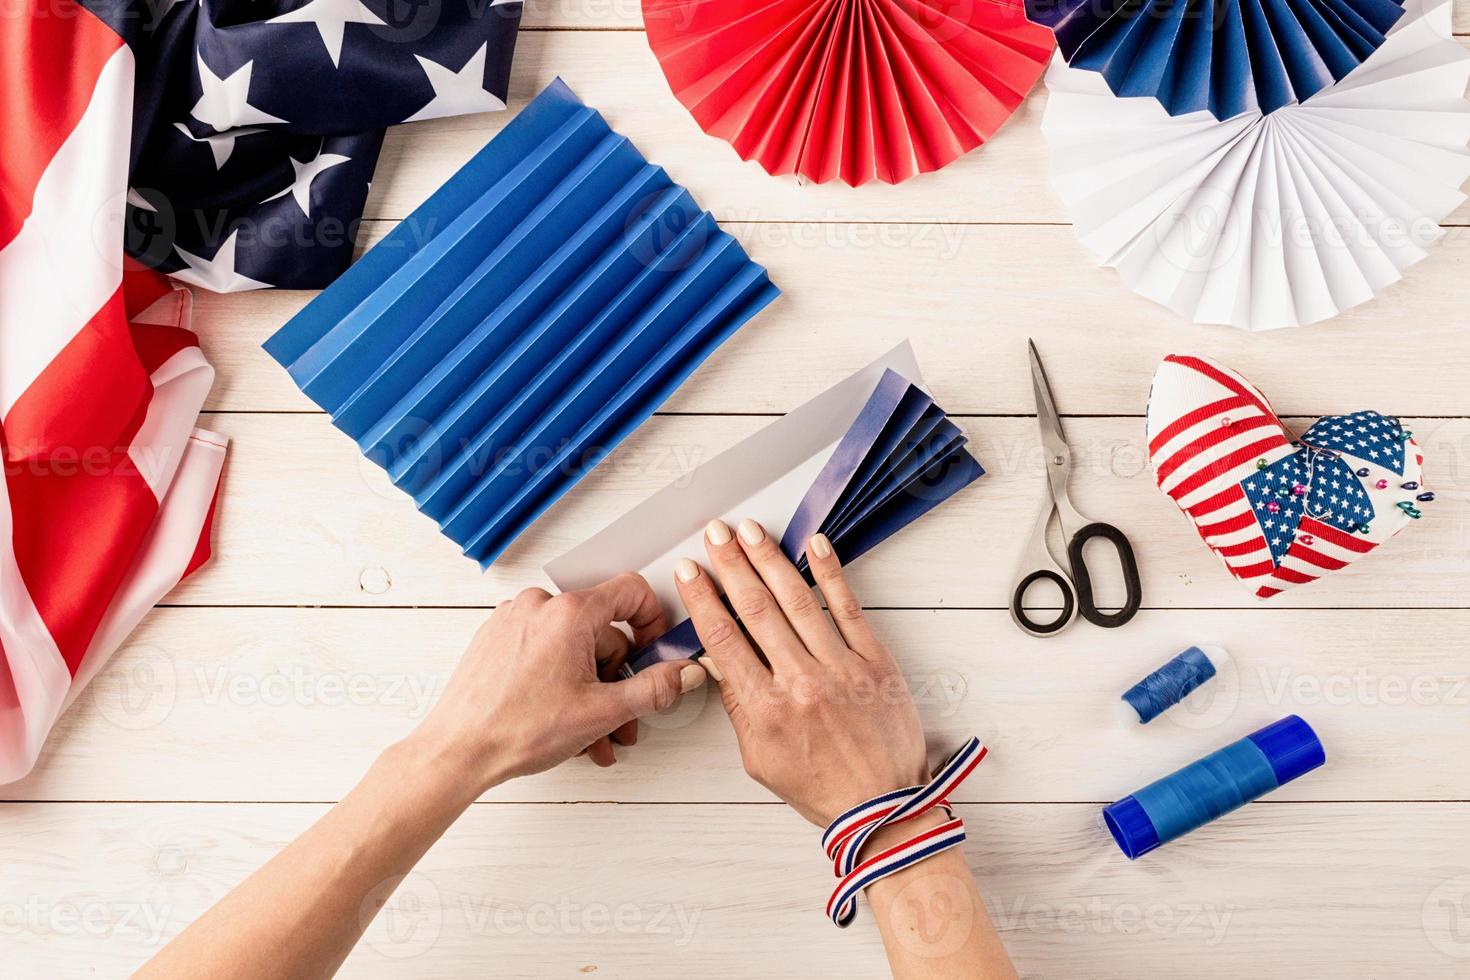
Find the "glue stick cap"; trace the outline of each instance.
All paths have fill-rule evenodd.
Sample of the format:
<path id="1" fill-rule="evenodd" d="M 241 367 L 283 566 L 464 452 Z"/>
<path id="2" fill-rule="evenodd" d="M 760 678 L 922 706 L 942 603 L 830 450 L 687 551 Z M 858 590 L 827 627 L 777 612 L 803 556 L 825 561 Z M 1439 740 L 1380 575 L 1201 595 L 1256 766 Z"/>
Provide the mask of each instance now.
<path id="1" fill-rule="evenodd" d="M 1298 715 L 1290 715 L 1247 736 L 1267 758 L 1275 774 L 1279 787 L 1325 764 L 1325 751 L 1314 730 Z"/>
<path id="2" fill-rule="evenodd" d="M 1107 806 L 1103 811 L 1105 825 L 1122 851 L 1131 861 L 1160 846 L 1161 842 L 1155 826 L 1142 806 L 1133 796 L 1129 795 Z"/>

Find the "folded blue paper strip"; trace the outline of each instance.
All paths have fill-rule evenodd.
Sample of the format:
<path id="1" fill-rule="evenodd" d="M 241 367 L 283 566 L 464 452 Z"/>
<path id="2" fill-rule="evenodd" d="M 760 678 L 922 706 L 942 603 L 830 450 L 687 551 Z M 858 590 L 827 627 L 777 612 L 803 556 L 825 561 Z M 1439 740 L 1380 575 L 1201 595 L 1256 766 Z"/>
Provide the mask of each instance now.
<path id="1" fill-rule="evenodd" d="M 844 563 L 851 562 L 984 475 L 984 470 L 965 448 L 968 440 L 926 393 L 893 370 L 886 370 L 858 417 L 832 453 L 797 508 L 782 537 L 781 548 L 810 582 L 812 578 L 805 554 L 806 543 L 819 531 L 827 536 Z M 632 654 L 623 671 L 634 674 L 658 662 L 696 657 L 703 651 L 691 621 L 686 620 L 655 641 Z"/>
<path id="2" fill-rule="evenodd" d="M 1061 55 L 1070 66 L 1099 72 L 1118 96 L 1155 96 L 1172 116 L 1206 109 L 1221 121 L 1258 107 L 1263 114 L 1305 99 L 1345 77 L 1382 44 L 1389 30 L 1403 14 L 1403 0 L 1173 0 L 1025 0 L 1028 19 L 1054 30 Z"/>
<path id="3" fill-rule="evenodd" d="M 709 354 L 779 293 L 765 272 L 689 195 L 557 79 L 431 197 L 264 344 L 297 384 L 472 558 L 487 566 L 530 524 L 660 405 Z"/>

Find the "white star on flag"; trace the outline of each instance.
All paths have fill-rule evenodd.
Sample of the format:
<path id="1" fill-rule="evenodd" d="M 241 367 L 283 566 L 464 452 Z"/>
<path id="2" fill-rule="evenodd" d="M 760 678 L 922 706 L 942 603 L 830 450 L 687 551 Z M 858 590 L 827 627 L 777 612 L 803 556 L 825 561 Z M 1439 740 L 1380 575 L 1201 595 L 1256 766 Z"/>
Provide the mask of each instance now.
<path id="1" fill-rule="evenodd" d="M 289 159 L 295 171 L 295 176 L 292 184 L 273 195 L 264 199 L 262 203 L 278 199 L 290 193 L 306 216 L 310 218 L 310 188 L 316 177 L 327 170 L 344 163 L 349 162 L 351 158 L 344 155 L 320 152 L 311 161 L 299 162 L 293 157 Z"/>
<path id="2" fill-rule="evenodd" d="M 232 73 L 223 79 L 213 73 L 200 55 L 196 52 L 202 95 L 189 114 L 219 132 L 237 127 L 255 124 L 283 123 L 287 121 L 266 113 L 247 103 L 253 61 L 247 61 Z"/>
<path id="3" fill-rule="evenodd" d="M 309 0 L 307 4 L 265 22 L 275 24 L 310 23 L 316 27 L 334 67 L 339 67 L 340 57 L 345 27 L 349 23 L 387 25 L 384 21 L 359 0 Z"/>
<path id="4" fill-rule="evenodd" d="M 269 288 L 269 284 L 252 279 L 237 272 L 235 268 L 236 240 L 238 234 L 238 229 L 230 234 L 212 259 L 204 259 L 175 246 L 175 250 L 190 268 L 177 270 L 170 273 L 176 279 L 219 292 L 236 291 L 260 288 Z"/>
<path id="5" fill-rule="evenodd" d="M 481 46 L 457 72 L 419 55 L 414 55 L 426 74 L 435 94 L 427 104 L 404 121 L 414 121 L 451 115 L 503 110 L 506 104 L 498 97 L 484 89 L 484 75 L 488 44 Z"/>
<path id="6" fill-rule="evenodd" d="M 193 142 L 208 144 L 217 171 L 221 169 L 232 154 L 237 138 L 266 131 L 259 127 L 248 127 L 232 129 L 206 137 L 196 137 L 184 123 L 176 122 L 173 126 Z"/>

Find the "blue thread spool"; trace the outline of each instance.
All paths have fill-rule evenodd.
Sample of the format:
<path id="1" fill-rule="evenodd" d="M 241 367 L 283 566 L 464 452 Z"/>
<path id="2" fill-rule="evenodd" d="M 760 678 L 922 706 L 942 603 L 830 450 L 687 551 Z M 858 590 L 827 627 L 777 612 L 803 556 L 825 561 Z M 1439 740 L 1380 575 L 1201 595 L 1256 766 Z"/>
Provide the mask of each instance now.
<path id="1" fill-rule="evenodd" d="M 1325 752 L 1313 729 L 1300 717 L 1293 714 L 1199 760 L 1104 808 L 1104 822 L 1125 856 L 1133 860 L 1252 801 L 1324 764 Z"/>
<path id="2" fill-rule="evenodd" d="M 1122 699 L 1134 709 L 1141 724 L 1146 724 L 1182 700 L 1217 674 L 1215 665 L 1203 650 L 1196 646 L 1184 651 L 1140 681 L 1122 695 Z"/>

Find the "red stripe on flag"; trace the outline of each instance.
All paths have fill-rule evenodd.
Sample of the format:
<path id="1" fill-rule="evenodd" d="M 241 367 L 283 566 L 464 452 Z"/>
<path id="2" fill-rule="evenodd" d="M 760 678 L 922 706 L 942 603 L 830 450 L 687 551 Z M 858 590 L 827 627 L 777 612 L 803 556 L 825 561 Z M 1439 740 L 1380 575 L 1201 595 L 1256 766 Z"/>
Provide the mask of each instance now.
<path id="1" fill-rule="evenodd" d="M 1249 404 L 1249 400 L 1241 396 L 1234 396 L 1202 406 L 1174 421 L 1150 441 L 1149 448 L 1150 455 L 1155 454 L 1165 445 L 1184 432 L 1196 425 L 1224 411 L 1228 411 Z"/>
<path id="2" fill-rule="evenodd" d="M 1309 547 L 1294 543 L 1289 552 L 1289 556 L 1325 570 L 1337 570 L 1345 567 L 1348 563 L 1341 560 L 1321 553 Z"/>
<path id="3" fill-rule="evenodd" d="M 1187 355 L 1170 355 L 1165 358 L 1166 362 L 1175 363 L 1204 375 L 1224 387 L 1256 405 L 1271 418 L 1276 419 L 1275 413 L 1263 397 L 1251 390 L 1239 381 L 1200 358 Z"/>
<path id="4" fill-rule="evenodd" d="M 1248 565 L 1240 566 L 1228 565 L 1231 571 L 1237 578 L 1248 579 L 1270 574 L 1276 566 L 1271 561 L 1267 560 Z"/>
<path id="5" fill-rule="evenodd" d="M 1216 537 L 1237 532 L 1257 524 L 1256 519 L 1253 512 L 1248 511 L 1225 520 L 1208 525 L 1199 525 L 1199 532 L 1206 537 Z"/>
<path id="6" fill-rule="evenodd" d="M 198 336 L 192 331 L 181 327 L 151 324 L 140 324 L 132 327 L 132 337 L 141 366 L 149 376 L 173 356 L 183 350 L 198 347 Z"/>
<path id="7" fill-rule="evenodd" d="M 1219 554 L 1225 557 L 1237 557 L 1255 553 L 1264 547 L 1263 539 L 1253 539 L 1236 544 L 1223 546 L 1216 549 Z"/>
<path id="8" fill-rule="evenodd" d="M 122 44 L 121 38 L 97 17 L 72 0 L 31 0 L 32 8 L 8 11 L 0 20 L 0 134 L 0 249 L 13 240 L 32 210 L 35 189 L 45 169 L 84 114 L 104 65 Z M 11 325 L 16 329 L 37 329 L 36 325 Z"/>
<path id="9" fill-rule="evenodd" d="M 128 445 L 143 419 L 153 390 L 148 370 L 141 364 L 132 333 L 124 314 L 121 285 L 24 391 L 3 421 L 7 436 L 6 459 L 12 462 L 103 453 Z"/>
<path id="10" fill-rule="evenodd" d="M 220 484 L 217 484 L 194 551 L 186 567 L 180 577 L 180 581 L 186 579 L 195 571 L 210 560 L 212 556 L 212 528 L 218 503 Z"/>
<path id="11" fill-rule="evenodd" d="M 1230 426 L 1221 426 L 1212 431 L 1208 432 L 1181 448 L 1156 467 L 1157 479 L 1161 482 L 1180 467 L 1192 461 L 1200 454 L 1239 434 L 1259 427 L 1276 425 L 1276 421 L 1270 417 L 1256 415 Z"/>
<path id="12" fill-rule="evenodd" d="M 1269 451 L 1290 444 L 1284 435 L 1278 431 L 1263 439 L 1237 450 L 1206 465 L 1175 487 L 1168 491 L 1170 496 L 1178 500 L 1241 465 Z"/>
<path id="13" fill-rule="evenodd" d="M 125 310 L 130 320 L 161 299 L 178 288 L 173 280 L 129 256 L 123 258 L 123 279 Z"/>
<path id="14" fill-rule="evenodd" d="M 1299 534 L 1310 534 L 1322 538 L 1334 546 L 1364 555 L 1375 547 L 1375 543 L 1363 537 L 1346 533 L 1337 528 L 1308 517 L 1304 517 L 1299 528 Z"/>
<path id="15" fill-rule="evenodd" d="M 1305 584 L 1316 580 L 1318 576 L 1308 574 L 1286 566 L 1278 568 L 1275 578 L 1296 585 Z M 1299 556 L 1299 552 L 1293 551 L 1292 556 Z"/>
<path id="16" fill-rule="evenodd" d="M 1204 500 L 1184 510 L 1192 517 L 1197 518 L 1221 509 L 1233 503 L 1237 503 L 1245 500 L 1244 492 L 1239 485 L 1233 485 Z"/>
<path id="17" fill-rule="evenodd" d="M 12 710 L 19 706 L 19 697 L 8 659 L 5 654 L 3 642 L 0 642 L 0 710 Z"/>
<path id="18" fill-rule="evenodd" d="M 116 593 L 156 515 L 158 504 L 150 487 L 123 448 L 96 452 L 80 458 L 63 457 L 6 464 L 6 476 L 14 518 L 13 547 L 23 582 L 68 667 L 74 674 L 111 600 Z"/>

